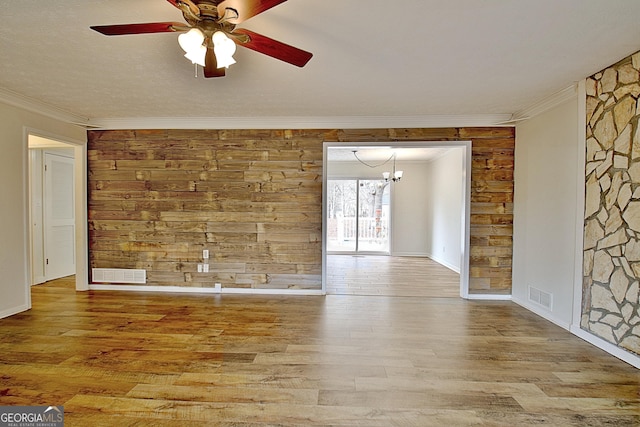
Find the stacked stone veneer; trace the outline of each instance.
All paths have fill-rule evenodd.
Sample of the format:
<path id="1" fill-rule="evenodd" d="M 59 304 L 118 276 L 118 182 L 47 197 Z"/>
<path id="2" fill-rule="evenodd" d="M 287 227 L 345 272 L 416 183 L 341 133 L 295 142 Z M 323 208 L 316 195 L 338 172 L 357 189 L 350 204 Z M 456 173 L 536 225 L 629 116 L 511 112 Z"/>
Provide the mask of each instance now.
<path id="1" fill-rule="evenodd" d="M 639 299 L 640 261 L 640 129 L 639 125 L 640 109 L 640 51 L 586 80 L 587 105 L 586 180 L 583 299 L 581 327 L 624 349 L 640 354 L 640 322 Z"/>

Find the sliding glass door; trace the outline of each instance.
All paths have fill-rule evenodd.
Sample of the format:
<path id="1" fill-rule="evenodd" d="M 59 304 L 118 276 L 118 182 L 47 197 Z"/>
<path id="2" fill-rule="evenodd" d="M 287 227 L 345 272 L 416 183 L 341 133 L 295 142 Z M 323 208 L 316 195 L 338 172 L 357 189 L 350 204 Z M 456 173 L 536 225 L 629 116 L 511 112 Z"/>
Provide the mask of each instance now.
<path id="1" fill-rule="evenodd" d="M 390 248 L 389 239 L 390 188 L 389 183 L 382 180 L 368 180 L 360 179 L 346 180 L 327 180 L 327 238 L 327 251 L 335 253 L 356 253 L 360 252 L 375 253 L 389 253 Z"/>

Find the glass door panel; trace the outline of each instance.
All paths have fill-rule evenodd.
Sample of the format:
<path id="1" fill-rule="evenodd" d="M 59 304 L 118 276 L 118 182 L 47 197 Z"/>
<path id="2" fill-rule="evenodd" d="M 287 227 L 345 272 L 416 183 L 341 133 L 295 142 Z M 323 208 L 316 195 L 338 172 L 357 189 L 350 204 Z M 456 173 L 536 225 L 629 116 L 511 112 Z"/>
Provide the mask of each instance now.
<path id="1" fill-rule="evenodd" d="M 358 231 L 357 252 L 389 252 L 389 184 L 383 180 L 359 180 L 358 194 L 359 200 Z"/>
<path id="2" fill-rule="evenodd" d="M 390 202 L 388 182 L 381 180 L 327 180 L 327 200 L 327 251 L 348 253 L 363 252 L 389 253 L 389 220 Z"/>
<path id="3" fill-rule="evenodd" d="M 327 183 L 327 251 L 332 252 L 355 252 L 357 248 L 356 230 L 357 226 L 355 219 L 357 210 L 357 180 L 328 180 Z"/>

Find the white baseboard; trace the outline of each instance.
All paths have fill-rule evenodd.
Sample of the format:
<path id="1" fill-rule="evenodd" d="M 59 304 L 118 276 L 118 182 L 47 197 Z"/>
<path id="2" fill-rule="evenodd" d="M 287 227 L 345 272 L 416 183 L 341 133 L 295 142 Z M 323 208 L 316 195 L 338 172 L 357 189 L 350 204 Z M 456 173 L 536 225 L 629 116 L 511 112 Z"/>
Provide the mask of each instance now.
<path id="1" fill-rule="evenodd" d="M 436 256 L 430 255 L 428 255 L 429 258 L 438 263 L 455 272 L 460 275 L 460 267 L 454 265 L 447 261 Z"/>
<path id="2" fill-rule="evenodd" d="M 46 282 L 46 278 L 43 276 L 36 276 L 35 278 L 34 276 L 33 283 L 30 285 L 33 286 L 38 285 Z"/>
<path id="3" fill-rule="evenodd" d="M 512 298 L 513 302 L 541 317 L 568 331 L 591 344 L 635 367 L 640 369 L 640 357 L 624 350 L 584 330 L 577 326 L 558 319 L 548 311 L 517 298 Z"/>
<path id="4" fill-rule="evenodd" d="M 498 301 L 509 301 L 513 298 L 512 297 L 511 295 L 489 294 L 468 294 L 464 299 L 473 300 Z"/>
<path id="5" fill-rule="evenodd" d="M 394 252 L 390 255 L 400 257 L 422 257 L 431 258 L 429 254 L 425 253 L 411 252 Z"/>
<path id="6" fill-rule="evenodd" d="M 16 307 L 14 307 L 1 311 L 0 312 L 0 319 L 15 315 L 16 314 L 29 310 L 30 308 L 27 304 Z"/>
<path id="7" fill-rule="evenodd" d="M 402 257 L 418 257 L 429 258 L 434 261 L 455 272 L 460 275 L 460 268 L 454 265 L 443 259 L 439 259 L 439 258 L 428 253 L 424 253 L 402 252 L 395 252 L 391 255 Z"/>
<path id="8" fill-rule="evenodd" d="M 575 325 L 571 325 L 570 332 L 582 339 L 614 356 L 640 370 L 640 356 L 634 354 L 624 350 L 604 340 L 599 337 L 588 332 Z"/>
<path id="9" fill-rule="evenodd" d="M 571 325 L 570 323 L 558 319 L 550 312 L 541 307 L 535 305 L 521 299 L 512 297 L 512 301 L 522 307 L 547 320 L 568 331 L 570 331 Z"/>
<path id="10" fill-rule="evenodd" d="M 213 294 L 243 294 L 266 295 L 305 295 L 316 296 L 325 294 L 320 290 L 288 289 L 267 289 L 245 288 L 212 288 L 169 286 L 152 286 L 130 285 L 94 284 L 89 284 L 89 290 L 106 291 L 148 292 L 173 293 Z"/>

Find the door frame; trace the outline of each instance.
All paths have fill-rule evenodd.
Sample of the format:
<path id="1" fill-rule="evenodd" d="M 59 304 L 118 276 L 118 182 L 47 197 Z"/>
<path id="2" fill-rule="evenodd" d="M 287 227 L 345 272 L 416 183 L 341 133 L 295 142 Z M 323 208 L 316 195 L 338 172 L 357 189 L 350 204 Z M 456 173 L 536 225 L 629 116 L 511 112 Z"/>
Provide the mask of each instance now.
<path id="1" fill-rule="evenodd" d="M 87 153 L 86 142 L 58 135 L 30 127 L 25 127 L 23 133 L 24 146 L 25 182 L 25 204 L 24 208 L 25 216 L 25 221 L 30 221 L 31 203 L 29 195 L 30 171 L 28 166 L 30 141 L 34 138 L 40 138 L 64 144 L 74 149 L 74 172 L 75 180 L 74 197 L 75 225 L 76 229 L 75 238 L 75 259 L 76 269 L 75 280 L 76 290 L 81 291 L 89 290 L 88 275 L 88 238 L 87 193 L 87 169 L 86 165 Z M 26 292 L 29 296 L 28 300 L 30 305 L 30 286 L 33 281 L 32 274 L 32 238 L 31 227 L 27 225 L 25 236 L 26 242 L 28 266 L 28 280 Z"/>
<path id="2" fill-rule="evenodd" d="M 322 200 L 322 293 L 326 295 L 327 283 L 327 194 L 328 149 L 332 148 L 351 147 L 363 147 L 415 148 L 420 147 L 445 148 L 463 148 L 463 156 L 462 174 L 460 183 L 463 196 L 461 219 L 461 239 L 460 243 L 461 251 L 460 276 L 460 296 L 465 299 L 469 299 L 469 281 L 470 271 L 469 267 L 470 251 L 470 221 L 472 144 L 470 140 L 464 141 L 393 141 L 359 142 L 352 141 L 338 142 L 324 141 L 323 146 L 323 175 Z M 393 253 L 392 246 L 389 251 Z"/>

